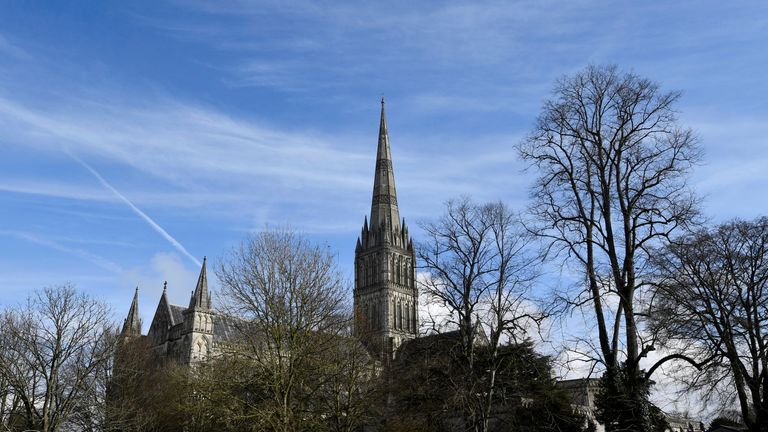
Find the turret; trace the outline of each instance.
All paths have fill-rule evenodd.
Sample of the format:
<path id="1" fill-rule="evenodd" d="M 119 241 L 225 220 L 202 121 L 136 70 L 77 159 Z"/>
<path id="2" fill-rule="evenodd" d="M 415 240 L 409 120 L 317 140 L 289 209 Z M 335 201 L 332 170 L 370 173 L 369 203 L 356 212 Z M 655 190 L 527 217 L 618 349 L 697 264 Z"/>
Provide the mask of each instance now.
<path id="1" fill-rule="evenodd" d="M 195 309 L 211 309 L 211 301 L 208 288 L 206 269 L 206 257 L 204 257 L 202 266 L 196 286 L 191 296 L 189 307 L 190 310 Z"/>
<path id="2" fill-rule="evenodd" d="M 124 322 L 121 333 L 122 336 L 140 336 L 142 324 L 138 309 L 138 285 L 135 290 L 132 302 L 127 316 Z"/>
<path id="3" fill-rule="evenodd" d="M 204 257 L 199 276 L 196 286 L 191 296 L 189 306 L 183 313 L 185 326 L 183 331 L 187 357 L 185 360 L 189 363 L 193 363 L 204 360 L 211 355 L 213 348 L 214 319 L 216 314 L 211 307 L 211 299 L 208 287 L 206 267 L 206 258 Z"/>

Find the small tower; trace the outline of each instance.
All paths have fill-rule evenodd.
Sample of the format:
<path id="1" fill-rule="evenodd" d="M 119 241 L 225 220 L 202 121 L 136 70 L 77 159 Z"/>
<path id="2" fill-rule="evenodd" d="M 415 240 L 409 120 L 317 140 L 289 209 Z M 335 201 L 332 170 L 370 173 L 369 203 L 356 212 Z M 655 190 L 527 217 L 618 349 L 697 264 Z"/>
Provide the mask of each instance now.
<path id="1" fill-rule="evenodd" d="M 385 358 L 391 357 L 402 342 L 418 335 L 418 318 L 417 314 L 418 296 L 415 281 L 415 253 L 405 220 L 400 220 L 383 98 L 382 97 L 380 124 L 370 217 L 370 226 L 366 217 L 355 251 L 355 278 L 354 301 L 357 331 L 371 351 Z"/>
<path id="2" fill-rule="evenodd" d="M 215 312 L 211 308 L 211 299 L 208 288 L 206 269 L 206 258 L 204 257 L 199 277 L 194 291 L 191 296 L 189 306 L 183 313 L 184 327 L 182 331 L 183 339 L 183 345 L 187 358 L 183 359 L 187 364 L 191 364 L 204 360 L 212 354 L 213 346 L 213 336 Z"/>
<path id="3" fill-rule="evenodd" d="M 141 330 L 142 324 L 138 309 L 138 285 L 135 290 L 132 302 L 127 316 L 124 322 L 121 332 L 121 336 L 128 337 L 136 337 L 141 336 Z"/>

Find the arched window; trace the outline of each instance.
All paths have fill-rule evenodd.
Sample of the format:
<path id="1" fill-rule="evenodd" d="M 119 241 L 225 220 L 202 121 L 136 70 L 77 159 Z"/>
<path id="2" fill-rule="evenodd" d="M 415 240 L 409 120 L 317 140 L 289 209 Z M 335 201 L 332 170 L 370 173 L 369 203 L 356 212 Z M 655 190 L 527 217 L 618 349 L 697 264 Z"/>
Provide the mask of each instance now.
<path id="1" fill-rule="evenodd" d="M 372 283 L 374 284 L 378 282 L 379 268 L 379 264 L 378 260 L 374 259 L 373 264 L 373 268 Z"/>
<path id="2" fill-rule="evenodd" d="M 398 257 L 396 261 L 396 267 L 395 272 L 396 270 L 395 282 L 398 284 L 402 283 L 401 282 L 401 273 L 400 258 Z"/>
<path id="3" fill-rule="evenodd" d="M 372 328 L 374 329 L 378 329 L 378 306 L 375 302 L 372 306 L 372 319 L 371 317 L 372 324 Z"/>
<path id="4" fill-rule="evenodd" d="M 406 260 L 406 285 L 411 286 L 413 281 L 412 278 L 412 268 L 410 260 Z"/>
<path id="5" fill-rule="evenodd" d="M 367 302 L 364 307 L 364 319 L 366 327 L 370 327 L 370 314 L 369 305 Z"/>
<path id="6" fill-rule="evenodd" d="M 362 264 L 359 260 L 356 267 L 357 271 L 356 277 L 357 277 L 358 286 L 363 286 L 363 271 Z"/>
<path id="7" fill-rule="evenodd" d="M 398 304 L 398 328 L 401 329 L 403 328 L 403 318 L 402 311 L 403 313 L 402 306 L 402 301 L 399 301 Z"/>
<path id="8" fill-rule="evenodd" d="M 392 301 L 391 314 L 391 324 L 389 324 L 392 328 L 396 328 L 397 318 L 396 300 L 393 297 Z"/>
<path id="9" fill-rule="evenodd" d="M 407 301 L 405 304 L 404 316 L 405 314 L 405 329 L 407 330 L 411 330 L 411 325 L 409 317 L 410 304 Z"/>

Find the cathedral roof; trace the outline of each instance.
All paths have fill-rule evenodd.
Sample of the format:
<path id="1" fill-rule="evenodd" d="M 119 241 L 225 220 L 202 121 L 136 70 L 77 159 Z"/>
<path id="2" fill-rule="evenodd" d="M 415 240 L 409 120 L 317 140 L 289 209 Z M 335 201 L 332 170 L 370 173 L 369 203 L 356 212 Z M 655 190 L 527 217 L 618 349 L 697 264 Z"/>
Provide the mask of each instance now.
<path id="1" fill-rule="evenodd" d="M 234 339 L 237 332 L 236 324 L 237 318 L 225 315 L 218 315 L 215 322 L 214 327 L 214 336 L 217 341 L 229 341 Z"/>
<path id="2" fill-rule="evenodd" d="M 169 310 L 172 322 L 171 326 L 183 322 L 183 312 L 187 309 L 183 306 L 170 304 L 169 306 Z"/>

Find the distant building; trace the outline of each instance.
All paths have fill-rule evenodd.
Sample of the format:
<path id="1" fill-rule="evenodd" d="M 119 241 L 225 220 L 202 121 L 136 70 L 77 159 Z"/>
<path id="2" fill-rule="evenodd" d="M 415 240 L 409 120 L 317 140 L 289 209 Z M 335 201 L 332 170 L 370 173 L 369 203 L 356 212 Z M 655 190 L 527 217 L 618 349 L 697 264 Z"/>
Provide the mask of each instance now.
<path id="1" fill-rule="evenodd" d="M 595 418 L 595 404 L 599 386 L 599 379 L 595 378 L 579 378 L 577 379 L 562 380 L 557 382 L 557 386 L 562 389 L 567 391 L 571 396 L 572 404 L 574 411 L 586 416 L 588 420 L 593 422 L 596 427 L 596 432 L 605 432 L 605 427 L 601 424 L 599 424 Z"/>
<path id="2" fill-rule="evenodd" d="M 571 396 L 573 407 L 575 411 L 584 415 L 590 420 L 595 423 L 597 432 L 601 432 L 605 430 L 604 425 L 598 423 L 595 417 L 595 409 L 596 399 L 599 389 L 599 378 L 577 378 L 579 379 L 562 380 L 557 382 L 557 386 L 569 392 Z M 701 427 L 700 420 L 694 419 L 679 415 L 664 413 L 666 421 L 669 425 L 668 432 L 704 432 Z"/>

